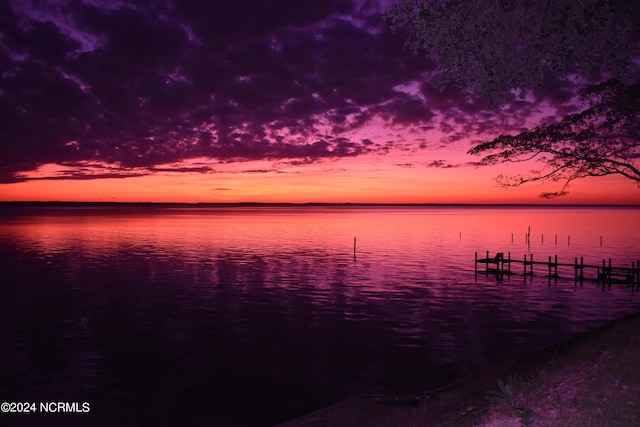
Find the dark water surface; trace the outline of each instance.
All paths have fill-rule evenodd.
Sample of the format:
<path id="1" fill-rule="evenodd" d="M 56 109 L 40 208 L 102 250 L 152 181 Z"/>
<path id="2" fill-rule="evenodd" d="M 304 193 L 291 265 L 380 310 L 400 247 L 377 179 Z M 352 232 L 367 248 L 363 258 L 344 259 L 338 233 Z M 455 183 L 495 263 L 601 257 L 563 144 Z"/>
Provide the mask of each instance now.
<path id="1" fill-rule="evenodd" d="M 640 257 L 640 208 L 324 207 L 128 207 L 78 208 L 52 207 L 0 207 L 0 400 L 90 402 L 89 414 L 68 414 L 63 421 L 72 424 L 190 424 L 240 426 L 273 425 L 357 393 L 374 390 L 393 391 L 425 390 L 453 380 L 463 367 L 468 370 L 526 353 L 639 309 L 639 295 L 620 285 L 604 292 L 593 282 L 576 288 L 572 279 L 548 286 L 547 278 L 474 276 L 474 251 L 511 252 L 515 259 L 532 252 L 540 260 L 557 253 L 560 261 L 571 262 L 577 256 L 595 264 L 612 257 L 614 265 L 628 266 Z M 11 413 L 9 421 L 19 423 L 51 422 L 47 417 Z M 532 231 L 529 246 L 523 240 L 529 226 Z M 357 235 L 357 259 L 353 255 L 353 238 Z"/>

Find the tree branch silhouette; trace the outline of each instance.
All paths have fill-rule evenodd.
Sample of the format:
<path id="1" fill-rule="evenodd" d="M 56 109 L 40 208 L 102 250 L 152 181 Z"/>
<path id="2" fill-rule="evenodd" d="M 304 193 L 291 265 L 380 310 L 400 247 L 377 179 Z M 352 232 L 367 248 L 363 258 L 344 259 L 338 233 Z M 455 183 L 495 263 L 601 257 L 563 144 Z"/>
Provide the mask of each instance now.
<path id="1" fill-rule="evenodd" d="M 481 162 L 487 165 L 511 162 L 524 162 L 533 161 L 545 165 L 540 169 L 531 171 L 526 175 L 499 175 L 496 179 L 499 185 L 506 187 L 518 186 L 528 182 L 545 181 L 563 181 L 563 186 L 559 191 L 542 193 L 541 197 L 550 198 L 568 194 L 567 189 L 571 181 L 590 176 L 620 175 L 640 184 L 640 81 L 628 86 L 615 79 L 611 79 L 603 83 L 589 87 L 581 91 L 582 96 L 588 104 L 588 108 L 579 113 L 571 114 L 559 122 L 547 125 L 543 125 L 517 135 L 502 135 L 490 141 L 481 143 L 470 149 L 469 153 L 475 155 L 484 155 Z"/>

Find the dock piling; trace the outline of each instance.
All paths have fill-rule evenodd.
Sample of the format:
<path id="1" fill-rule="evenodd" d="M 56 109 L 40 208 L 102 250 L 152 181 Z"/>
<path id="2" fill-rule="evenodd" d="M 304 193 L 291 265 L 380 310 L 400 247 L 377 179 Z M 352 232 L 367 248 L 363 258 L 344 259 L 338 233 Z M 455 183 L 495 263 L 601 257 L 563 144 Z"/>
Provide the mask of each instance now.
<path id="1" fill-rule="evenodd" d="M 355 262 L 356 259 L 356 237 L 354 237 L 353 244 L 353 256 Z"/>

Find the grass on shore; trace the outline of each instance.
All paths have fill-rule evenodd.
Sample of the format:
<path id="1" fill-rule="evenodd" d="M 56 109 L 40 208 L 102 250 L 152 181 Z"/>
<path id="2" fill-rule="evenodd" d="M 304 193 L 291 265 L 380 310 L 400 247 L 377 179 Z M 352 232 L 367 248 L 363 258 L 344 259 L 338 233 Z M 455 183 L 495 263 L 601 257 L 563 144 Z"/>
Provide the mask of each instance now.
<path id="1" fill-rule="evenodd" d="M 289 427 L 352 426 L 356 427 L 451 426 L 515 427 L 614 426 L 640 426 L 640 312 L 561 343 L 535 355 L 518 360 L 511 364 L 466 377 L 449 390 L 443 392 L 435 399 L 426 399 L 416 406 L 382 405 L 362 397 L 284 424 Z"/>
<path id="2" fill-rule="evenodd" d="M 543 426 L 556 427 L 573 425 L 578 426 L 640 426 L 640 316 L 636 315 L 616 322 L 606 327 L 563 344 L 561 356 L 541 361 L 534 369 L 527 372 L 523 378 L 511 378 L 506 382 L 507 386 L 500 388 L 499 397 L 486 407 L 483 416 L 473 425 L 490 426 Z"/>

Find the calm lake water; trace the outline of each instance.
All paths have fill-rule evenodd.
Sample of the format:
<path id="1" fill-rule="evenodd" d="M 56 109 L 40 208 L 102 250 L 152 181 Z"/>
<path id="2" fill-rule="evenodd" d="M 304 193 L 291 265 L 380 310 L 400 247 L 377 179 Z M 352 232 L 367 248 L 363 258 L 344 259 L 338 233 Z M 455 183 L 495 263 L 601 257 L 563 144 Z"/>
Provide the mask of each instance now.
<path id="1" fill-rule="evenodd" d="M 65 423 L 107 422 L 174 424 L 179 422 L 232 426 L 269 426 L 358 393 L 373 391 L 412 391 L 430 389 L 453 380 L 462 369 L 475 369 L 529 352 L 640 309 L 640 294 L 620 284 L 604 290 L 591 281 L 575 288 L 573 278 L 549 283 L 542 266 L 532 278 L 474 275 L 474 252 L 509 252 L 517 260 L 532 252 L 539 261 L 556 254 L 563 263 L 583 255 L 585 263 L 601 264 L 603 258 L 611 258 L 614 265 L 628 266 L 640 257 L 640 208 L 516 207 L 349 207 L 327 206 L 270 207 L 155 207 L 1 207 L 0 215 L 0 400 L 90 402 L 91 413 L 66 415 Z M 25 422 L 24 415 L 12 414 L 13 421 Z M 354 236 L 357 240 L 357 256 L 354 260 Z M 530 226 L 530 244 L 524 241 Z"/>

